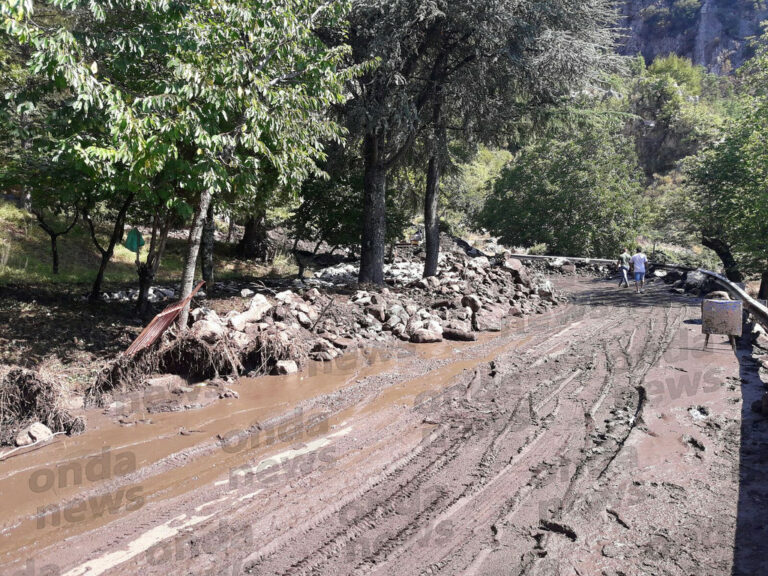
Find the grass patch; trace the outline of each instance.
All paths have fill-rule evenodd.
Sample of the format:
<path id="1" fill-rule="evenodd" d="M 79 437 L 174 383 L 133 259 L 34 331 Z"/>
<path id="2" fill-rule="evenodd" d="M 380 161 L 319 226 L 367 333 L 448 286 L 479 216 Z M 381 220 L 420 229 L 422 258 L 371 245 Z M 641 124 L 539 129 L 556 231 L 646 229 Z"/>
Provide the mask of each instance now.
<path id="1" fill-rule="evenodd" d="M 52 272 L 52 261 L 49 236 L 38 226 L 34 217 L 11 202 L 0 200 L 0 285 L 19 284 L 78 284 L 87 285 L 93 282 L 100 262 L 100 254 L 95 247 L 85 226 L 79 223 L 67 235 L 59 237 L 58 246 L 60 261 L 60 271 L 56 276 Z M 295 274 L 298 269 L 291 255 L 280 253 L 272 265 L 266 266 L 235 258 L 233 244 L 227 245 L 218 243 L 215 250 L 216 265 L 215 276 L 219 280 L 260 277 L 283 277 Z M 104 284 L 105 288 L 138 284 L 134 253 L 119 244 L 106 270 Z M 156 279 L 157 284 L 176 284 L 180 279 L 187 247 L 185 238 L 169 238 L 165 254 Z M 99 231 L 101 240 L 106 243 L 110 230 L 104 229 Z M 55 224 L 57 229 L 65 226 L 63 219 Z"/>

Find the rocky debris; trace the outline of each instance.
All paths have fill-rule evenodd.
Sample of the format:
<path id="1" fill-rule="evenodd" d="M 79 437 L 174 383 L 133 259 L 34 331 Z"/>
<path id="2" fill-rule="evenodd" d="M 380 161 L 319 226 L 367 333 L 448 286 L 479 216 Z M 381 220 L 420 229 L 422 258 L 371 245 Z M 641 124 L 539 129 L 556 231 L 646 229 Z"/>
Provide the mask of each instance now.
<path id="1" fill-rule="evenodd" d="M 553 259 L 528 259 L 524 258 L 518 259 L 509 259 L 518 261 L 525 265 L 530 274 L 531 271 L 551 275 L 603 276 L 606 276 L 615 271 L 616 267 L 597 262 L 580 260 L 576 261 L 572 261 L 562 257 Z"/>
<path id="2" fill-rule="evenodd" d="M 752 329 L 751 334 L 753 343 L 756 348 L 758 348 L 761 353 L 768 353 L 768 333 L 764 327 L 759 323 L 755 322 Z"/>
<path id="3" fill-rule="evenodd" d="M 15 445 L 20 447 L 32 444 L 36 442 L 45 441 L 53 437 L 53 432 L 46 426 L 40 422 L 35 422 L 22 430 L 15 438 Z"/>
<path id="4" fill-rule="evenodd" d="M 699 296 L 704 296 L 710 293 L 723 291 L 718 288 L 718 284 L 710 277 L 698 270 L 682 271 L 673 269 L 668 271 L 666 275 L 663 279 L 666 284 L 671 284 L 671 291 L 680 294 L 687 293 Z M 724 291 L 727 297 L 726 299 L 731 299 Z"/>
<path id="5" fill-rule="evenodd" d="M 439 266 L 436 276 L 422 278 L 424 253 L 419 247 L 399 247 L 387 265 L 387 287 L 365 291 L 356 284 L 356 272 L 341 264 L 319 273 L 320 278 L 343 278 L 337 272 L 342 270 L 351 285 L 327 290 L 320 284 L 309 283 L 275 293 L 263 287 L 251 295 L 247 289 L 240 289 L 230 301 L 236 309 L 218 312 L 204 307 L 196 307 L 190 312 L 191 329 L 177 334 L 170 330 L 153 348 L 142 351 L 134 358 L 121 357 L 103 371 L 86 393 L 87 400 L 101 405 L 112 392 L 141 388 L 153 373 L 178 374 L 191 383 L 226 376 L 297 373 L 307 359 L 322 362 L 332 361 L 348 350 L 374 343 L 393 344 L 398 341 L 426 344 L 449 340 L 474 341 L 478 332 L 499 332 L 511 318 L 546 312 L 562 301 L 550 281 L 531 272 L 522 262 L 508 258 L 508 254 L 490 257 L 448 237 L 443 237 Z"/>

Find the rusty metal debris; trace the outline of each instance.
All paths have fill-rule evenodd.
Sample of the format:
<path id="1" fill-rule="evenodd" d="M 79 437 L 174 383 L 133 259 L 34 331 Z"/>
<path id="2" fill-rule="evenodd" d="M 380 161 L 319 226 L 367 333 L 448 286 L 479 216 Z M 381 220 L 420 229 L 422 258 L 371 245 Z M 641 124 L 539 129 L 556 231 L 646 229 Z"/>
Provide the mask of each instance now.
<path id="1" fill-rule="evenodd" d="M 125 352 L 127 356 L 134 356 L 140 351 L 154 344 L 170 326 L 176 319 L 181 311 L 191 300 L 206 282 L 201 281 L 193 290 L 189 296 L 182 300 L 169 306 L 153 318 L 131 345 Z"/>

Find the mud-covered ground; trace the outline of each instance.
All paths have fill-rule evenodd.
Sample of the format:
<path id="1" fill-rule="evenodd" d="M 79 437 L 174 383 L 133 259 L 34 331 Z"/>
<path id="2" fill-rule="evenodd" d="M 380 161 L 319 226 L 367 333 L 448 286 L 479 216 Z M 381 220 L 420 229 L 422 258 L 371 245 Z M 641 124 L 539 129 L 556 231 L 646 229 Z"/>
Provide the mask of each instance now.
<path id="1" fill-rule="evenodd" d="M 571 292 L 571 302 L 543 315 L 511 320 L 505 331 L 484 335 L 476 342 L 400 346 L 345 355 L 331 363 L 311 365 L 304 374 L 241 381 L 232 387 L 240 395 L 182 413 L 143 414 L 131 427 L 120 426 L 110 411 L 89 414 L 89 430 L 81 436 L 57 438 L 53 444 L 0 461 L 0 497 L 3 503 L 0 554 L 1 574 L 282 574 L 667 575 L 768 574 L 764 551 L 768 488 L 763 480 L 768 449 L 768 422 L 749 408 L 763 393 L 751 351 L 745 345 L 736 356 L 724 338 L 715 337 L 704 352 L 697 299 L 670 293 L 662 284 L 639 296 L 597 279 L 563 278 L 559 287 Z M 147 397 L 125 398 L 141 416 Z"/>

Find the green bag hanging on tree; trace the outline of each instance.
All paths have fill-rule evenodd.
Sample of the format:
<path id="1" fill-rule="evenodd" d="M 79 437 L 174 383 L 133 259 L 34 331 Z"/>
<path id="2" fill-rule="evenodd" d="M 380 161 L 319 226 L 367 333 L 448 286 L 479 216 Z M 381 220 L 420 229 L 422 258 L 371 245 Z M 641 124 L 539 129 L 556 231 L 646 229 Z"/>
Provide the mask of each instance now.
<path id="1" fill-rule="evenodd" d="M 132 228 L 129 232 L 125 241 L 124 246 L 129 250 L 137 254 L 145 244 L 145 240 L 140 232 L 137 228 Z"/>

